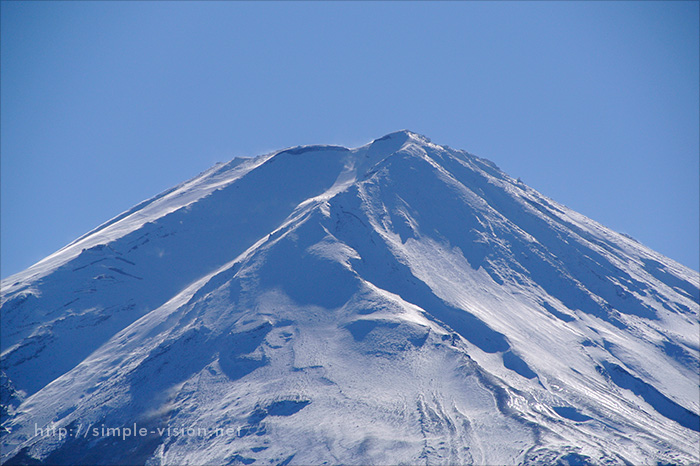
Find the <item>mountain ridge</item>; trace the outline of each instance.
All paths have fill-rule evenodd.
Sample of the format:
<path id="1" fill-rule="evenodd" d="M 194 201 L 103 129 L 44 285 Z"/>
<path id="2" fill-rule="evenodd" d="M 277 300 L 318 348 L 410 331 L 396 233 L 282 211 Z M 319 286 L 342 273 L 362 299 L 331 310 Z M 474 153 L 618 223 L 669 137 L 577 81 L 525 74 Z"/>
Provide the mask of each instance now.
<path id="1" fill-rule="evenodd" d="M 99 453 L 101 464 L 244 463 L 248 460 L 294 464 L 347 463 L 395 464 L 420 462 L 500 464 L 697 462 L 698 418 L 698 274 L 563 206 L 504 174 L 492 162 L 432 143 L 428 138 L 402 129 L 353 150 L 336 146 L 299 146 L 214 167 L 114 218 L 26 271 L 2 281 L 2 385 L 10 396 L 3 400 L 3 462 L 85 463 Z M 148 431 L 147 437 L 115 440 L 105 436 L 36 436 L 36 426 L 58 426 L 75 431 L 86 425 L 124 426 L 135 421 Z M 167 425 L 235 426 L 234 436 L 201 438 L 158 434 Z"/>

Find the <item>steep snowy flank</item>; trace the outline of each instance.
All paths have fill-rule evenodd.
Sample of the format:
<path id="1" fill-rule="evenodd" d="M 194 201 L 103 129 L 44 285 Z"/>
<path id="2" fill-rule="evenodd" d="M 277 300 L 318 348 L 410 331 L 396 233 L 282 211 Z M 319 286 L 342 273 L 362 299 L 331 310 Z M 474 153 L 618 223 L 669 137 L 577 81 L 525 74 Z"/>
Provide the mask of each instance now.
<path id="1" fill-rule="evenodd" d="M 30 268 L 2 282 L 2 400 L 2 463 L 7 464 L 556 464 L 698 464 L 700 441 L 700 276 L 694 272 L 516 182 L 491 163 L 467 153 L 440 146 L 415 133 L 400 130 L 356 149 L 331 146 L 304 146 L 219 165 L 113 219 Z"/>

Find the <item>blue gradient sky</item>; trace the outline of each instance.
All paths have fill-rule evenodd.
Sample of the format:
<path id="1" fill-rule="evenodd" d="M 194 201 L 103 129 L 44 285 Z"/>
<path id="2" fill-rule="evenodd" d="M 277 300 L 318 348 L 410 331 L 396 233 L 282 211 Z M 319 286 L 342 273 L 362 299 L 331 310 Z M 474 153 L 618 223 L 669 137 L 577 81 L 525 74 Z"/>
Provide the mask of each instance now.
<path id="1" fill-rule="evenodd" d="M 496 162 L 505 171 L 560 202 L 697 270 L 699 266 L 699 69 L 698 2 L 317 2 L 299 3 L 277 2 L 1 2 L 1 275 L 16 273 L 138 202 L 199 173 L 216 162 L 299 144 L 331 143 L 357 147 L 387 133 L 404 128 L 429 136 L 435 142 L 466 150 Z"/>

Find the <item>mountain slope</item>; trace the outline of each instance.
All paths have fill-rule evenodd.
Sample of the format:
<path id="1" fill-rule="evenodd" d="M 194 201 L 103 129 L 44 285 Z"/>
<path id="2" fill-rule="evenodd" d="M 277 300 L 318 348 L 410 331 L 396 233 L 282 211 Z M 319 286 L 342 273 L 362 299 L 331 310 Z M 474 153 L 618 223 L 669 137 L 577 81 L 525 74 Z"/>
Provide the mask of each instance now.
<path id="1" fill-rule="evenodd" d="M 512 180 L 491 163 L 403 130 L 356 149 L 328 146 L 299 147 L 215 167 L 188 182 L 135 207 L 34 266 L 2 282 L 3 462 L 61 464 L 319 464 L 324 462 L 363 464 L 476 464 L 697 463 L 700 426 L 698 376 L 700 365 L 698 274 Z"/>

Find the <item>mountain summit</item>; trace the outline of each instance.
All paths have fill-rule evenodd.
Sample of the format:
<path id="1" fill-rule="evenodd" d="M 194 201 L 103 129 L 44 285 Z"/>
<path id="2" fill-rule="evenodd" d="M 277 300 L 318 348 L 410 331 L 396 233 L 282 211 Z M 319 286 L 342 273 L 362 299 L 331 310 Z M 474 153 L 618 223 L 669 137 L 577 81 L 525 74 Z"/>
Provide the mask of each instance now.
<path id="1" fill-rule="evenodd" d="M 614 464 L 695 463 L 699 462 L 700 277 L 693 271 L 557 203 L 503 173 L 492 163 L 463 151 L 446 148 L 410 131 L 399 131 L 355 149 L 333 146 L 301 146 L 220 165 L 119 215 L 30 268 L 2 282 L 2 462 L 6 464 Z"/>

